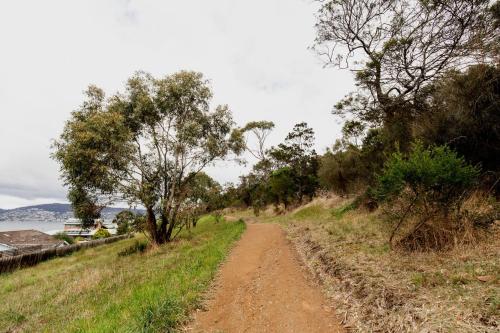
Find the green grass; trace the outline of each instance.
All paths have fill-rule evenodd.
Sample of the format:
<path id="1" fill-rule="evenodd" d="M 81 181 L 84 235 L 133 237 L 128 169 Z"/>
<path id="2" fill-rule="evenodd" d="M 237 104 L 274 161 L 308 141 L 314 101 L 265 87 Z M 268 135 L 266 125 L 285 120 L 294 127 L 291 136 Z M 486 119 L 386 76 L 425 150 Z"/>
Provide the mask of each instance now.
<path id="1" fill-rule="evenodd" d="M 130 239 L 107 245 L 78 252 L 67 257 L 54 259 L 29 268 L 0 276 L 0 332 L 10 331 L 43 332 L 169 332 L 188 318 L 190 312 L 198 306 L 220 263 L 225 257 L 234 241 L 238 239 L 245 228 L 244 222 L 222 222 L 215 224 L 211 217 L 205 217 L 192 232 L 184 232 L 177 241 L 142 253 L 138 252 L 123 256 L 117 254 L 134 245 L 137 240 Z"/>
<path id="2" fill-rule="evenodd" d="M 331 213 L 337 220 L 341 220 L 346 213 L 355 209 L 356 209 L 356 204 L 353 202 L 346 204 L 337 208 L 332 209 Z"/>
<path id="3" fill-rule="evenodd" d="M 324 212 L 324 208 L 319 205 L 312 205 L 300 209 L 293 213 L 293 217 L 299 220 L 310 219 L 321 218 L 325 215 Z"/>

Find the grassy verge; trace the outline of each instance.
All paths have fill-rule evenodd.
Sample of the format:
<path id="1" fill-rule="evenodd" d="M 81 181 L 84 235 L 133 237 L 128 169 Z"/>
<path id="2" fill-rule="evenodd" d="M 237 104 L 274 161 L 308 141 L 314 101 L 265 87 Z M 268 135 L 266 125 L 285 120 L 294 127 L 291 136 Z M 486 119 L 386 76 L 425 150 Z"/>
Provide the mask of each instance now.
<path id="1" fill-rule="evenodd" d="M 296 245 L 304 260 L 323 282 L 327 293 L 333 298 L 337 311 L 352 329 L 362 332 L 498 332 L 500 321 L 500 231 L 494 230 L 488 238 L 478 244 L 457 248 L 451 251 L 408 254 L 391 250 L 388 244 L 388 229 L 379 212 L 369 213 L 354 209 L 350 200 L 335 198 L 317 200 L 286 215 L 275 216 L 268 211 L 255 219 L 262 222 L 275 222 L 283 224 L 288 230 L 289 236 Z"/>
<path id="2" fill-rule="evenodd" d="M 36 331 L 45 332 L 168 332 L 187 319 L 189 312 L 199 304 L 203 292 L 207 288 L 219 265 L 228 252 L 232 244 L 246 228 L 243 222 L 222 222 L 215 224 L 212 218 L 208 217 L 201 220 L 191 233 L 184 232 L 177 241 L 142 253 L 138 252 L 126 255 L 124 250 L 134 247 L 137 240 L 132 239 L 78 252 L 68 257 L 51 260 L 33 267 L 0 276 L 0 298 L 2 302 L 0 309 L 0 332 Z"/>

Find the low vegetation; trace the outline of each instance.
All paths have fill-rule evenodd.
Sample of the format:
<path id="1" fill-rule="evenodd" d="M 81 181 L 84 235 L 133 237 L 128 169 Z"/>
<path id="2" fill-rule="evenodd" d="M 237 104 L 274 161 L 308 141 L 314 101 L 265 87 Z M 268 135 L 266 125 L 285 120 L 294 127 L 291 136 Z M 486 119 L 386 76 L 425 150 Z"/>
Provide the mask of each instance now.
<path id="1" fill-rule="evenodd" d="M 0 309 L 0 332 L 28 331 L 69 332 L 145 332 L 170 331 L 187 319 L 190 311 L 199 304 L 202 294 L 210 283 L 218 266 L 226 255 L 232 244 L 246 228 L 242 222 L 215 222 L 209 217 L 201 220 L 195 228 L 180 234 L 176 241 L 144 251 L 139 250 L 146 241 L 129 239 L 100 247 L 77 252 L 68 257 L 50 260 L 33 267 L 0 276 L 0 295 L 3 305 Z"/>
<path id="2" fill-rule="evenodd" d="M 69 244 L 73 244 L 75 241 L 75 239 L 71 236 L 64 232 L 59 232 L 54 235 L 54 238 L 65 241 L 65 242 Z"/>
<path id="3" fill-rule="evenodd" d="M 92 234 L 92 239 L 101 239 L 110 237 L 111 235 L 109 231 L 105 229 L 101 228 L 93 235 Z"/>
<path id="4" fill-rule="evenodd" d="M 287 214 L 277 215 L 271 209 L 262 212 L 259 217 L 253 217 L 254 221 L 279 223 L 284 226 L 303 259 L 322 282 L 325 290 L 332 299 L 340 318 L 355 331 L 406 332 L 424 331 L 433 332 L 497 332 L 500 322 L 500 225 L 493 226 L 480 242 L 459 245 L 448 251 L 409 252 L 390 249 L 389 238 L 392 226 L 384 219 L 384 214 L 380 209 L 374 212 L 357 208 L 352 199 L 334 196 L 329 198 L 320 198 Z M 249 209 L 233 214 L 249 218 L 253 214 Z"/>

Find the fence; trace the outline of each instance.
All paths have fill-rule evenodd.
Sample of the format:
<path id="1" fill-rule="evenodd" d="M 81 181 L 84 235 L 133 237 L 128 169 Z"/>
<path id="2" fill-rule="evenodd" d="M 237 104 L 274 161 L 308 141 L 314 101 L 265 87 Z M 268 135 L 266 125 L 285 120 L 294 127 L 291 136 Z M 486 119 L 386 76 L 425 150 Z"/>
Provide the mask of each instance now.
<path id="1" fill-rule="evenodd" d="M 0 274 L 12 271 L 19 268 L 33 266 L 43 261 L 53 258 L 67 255 L 79 250 L 106 244 L 133 237 L 131 234 L 126 234 L 107 238 L 74 244 L 56 248 L 52 248 L 29 253 L 25 254 L 2 258 L 0 258 Z"/>

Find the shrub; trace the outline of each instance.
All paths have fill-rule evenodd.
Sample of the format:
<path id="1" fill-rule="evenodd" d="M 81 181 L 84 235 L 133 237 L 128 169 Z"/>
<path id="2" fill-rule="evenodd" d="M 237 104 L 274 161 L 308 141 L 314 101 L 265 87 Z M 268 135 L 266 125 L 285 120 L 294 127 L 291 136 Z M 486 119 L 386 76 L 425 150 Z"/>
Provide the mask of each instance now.
<path id="1" fill-rule="evenodd" d="M 390 236 L 391 246 L 398 232 L 403 234 L 398 243 L 407 249 L 434 248 L 442 248 L 454 239 L 457 231 L 464 230 L 460 222 L 460 208 L 479 175 L 479 168 L 467 164 L 465 160 L 447 146 L 434 146 L 426 149 L 421 143 L 415 143 L 409 155 L 405 156 L 399 152 L 394 153 L 388 160 L 382 173 L 378 178 L 378 183 L 375 194 L 379 201 L 390 203 L 386 208 L 391 220 L 395 223 Z"/>
<path id="2" fill-rule="evenodd" d="M 69 244 L 73 244 L 75 242 L 74 238 L 63 232 L 58 232 L 58 233 L 54 235 L 54 238 L 65 241 Z"/>
<path id="3" fill-rule="evenodd" d="M 92 237 L 92 239 L 98 239 L 107 238 L 111 236 L 111 235 L 107 229 L 100 228 Z"/>

